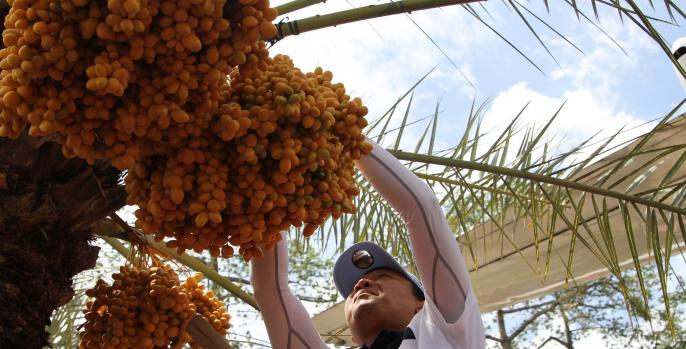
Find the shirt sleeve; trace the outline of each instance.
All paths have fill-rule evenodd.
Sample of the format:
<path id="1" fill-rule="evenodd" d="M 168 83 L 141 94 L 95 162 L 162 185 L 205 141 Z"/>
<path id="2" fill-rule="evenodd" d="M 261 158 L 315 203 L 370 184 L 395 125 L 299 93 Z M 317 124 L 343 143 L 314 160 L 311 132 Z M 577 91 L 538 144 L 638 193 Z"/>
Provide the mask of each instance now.
<path id="1" fill-rule="evenodd" d="M 458 349 L 468 349 L 485 348 L 485 336 L 482 319 L 474 293 L 470 291 L 467 296 L 465 304 L 465 310 L 459 319 L 454 323 L 448 323 L 443 317 L 430 297 L 426 298 L 424 306 L 421 311 L 423 316 L 418 319 L 422 323 L 418 323 L 419 329 L 417 339 L 418 348 L 429 348 L 434 347 Z M 443 336 L 438 336 L 433 333 L 437 330 L 440 331 Z M 446 342 L 441 342 L 444 337 Z"/>
<path id="2" fill-rule="evenodd" d="M 288 286 L 288 254 L 285 237 L 270 251 L 266 251 L 262 258 L 251 258 L 251 282 L 253 286 L 254 295 L 261 312 L 272 347 L 278 349 L 327 348 L 318 333 L 308 313 L 300 301 L 291 292 Z"/>
<path id="3" fill-rule="evenodd" d="M 420 274 L 420 278 L 427 294 L 433 301 L 447 323 L 452 324 L 457 322 L 464 313 L 468 295 L 472 292 L 467 269 L 457 241 L 445 218 L 441 207 L 435 195 L 426 183 L 417 177 L 388 152 L 378 145 L 368 140 L 373 146 L 371 153 L 355 163 L 363 174 L 386 201 L 400 214 L 408 229 L 413 256 Z M 477 313 L 479 322 L 481 320 L 479 309 L 468 309 Z"/>

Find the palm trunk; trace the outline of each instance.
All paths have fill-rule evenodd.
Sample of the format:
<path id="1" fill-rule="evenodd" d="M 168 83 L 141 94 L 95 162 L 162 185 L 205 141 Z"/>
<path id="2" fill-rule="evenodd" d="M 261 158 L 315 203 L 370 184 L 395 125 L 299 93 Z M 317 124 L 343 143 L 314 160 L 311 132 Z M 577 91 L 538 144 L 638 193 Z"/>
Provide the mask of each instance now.
<path id="1" fill-rule="evenodd" d="M 52 142 L 33 139 L 24 134 L 17 140 L 0 139 L 0 310 L 0 348 L 41 348 L 48 344 L 48 334 L 45 329 L 50 322 L 50 316 L 56 308 L 68 302 L 73 297 L 72 278 L 76 273 L 94 267 L 99 249 L 90 244 L 94 225 L 107 215 L 123 206 L 125 199 L 124 187 L 119 185 L 121 173 L 101 162 L 91 166 L 79 159 L 66 159 L 62 156 L 60 146 Z"/>

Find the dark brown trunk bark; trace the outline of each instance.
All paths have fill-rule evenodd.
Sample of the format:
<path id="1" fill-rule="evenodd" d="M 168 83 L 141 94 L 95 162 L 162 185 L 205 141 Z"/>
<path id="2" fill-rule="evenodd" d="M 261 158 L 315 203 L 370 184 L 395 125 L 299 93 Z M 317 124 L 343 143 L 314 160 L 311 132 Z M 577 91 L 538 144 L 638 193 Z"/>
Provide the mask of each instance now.
<path id="1" fill-rule="evenodd" d="M 41 348 L 48 344 L 48 335 L 45 329 L 50 323 L 50 316 L 56 308 L 68 302 L 73 297 L 72 278 L 76 273 L 94 267 L 99 248 L 89 245 L 95 223 L 125 204 L 125 192 L 120 183 L 120 173 L 103 163 L 90 166 L 80 159 L 64 159 L 59 145 L 22 135 L 17 141 L 0 138 L 0 310 L 0 348 Z"/>

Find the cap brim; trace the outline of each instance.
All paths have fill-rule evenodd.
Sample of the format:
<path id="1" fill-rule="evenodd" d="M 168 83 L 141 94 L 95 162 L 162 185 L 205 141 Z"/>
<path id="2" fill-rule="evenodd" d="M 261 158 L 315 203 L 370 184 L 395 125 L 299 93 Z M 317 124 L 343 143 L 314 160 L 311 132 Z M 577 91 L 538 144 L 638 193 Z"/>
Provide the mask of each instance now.
<path id="1" fill-rule="evenodd" d="M 404 270 L 398 262 L 387 252 L 374 243 L 370 242 L 360 242 L 347 249 L 338 259 L 335 264 L 333 273 L 334 275 L 334 282 L 339 292 L 344 298 L 348 297 L 356 283 L 366 274 L 373 270 L 383 268 L 395 271 L 405 276 L 414 284 L 421 289 L 421 285 L 415 277 Z M 371 264 L 362 268 L 358 267 L 353 261 L 353 255 L 359 251 L 365 251 L 371 255 L 373 259 Z"/>

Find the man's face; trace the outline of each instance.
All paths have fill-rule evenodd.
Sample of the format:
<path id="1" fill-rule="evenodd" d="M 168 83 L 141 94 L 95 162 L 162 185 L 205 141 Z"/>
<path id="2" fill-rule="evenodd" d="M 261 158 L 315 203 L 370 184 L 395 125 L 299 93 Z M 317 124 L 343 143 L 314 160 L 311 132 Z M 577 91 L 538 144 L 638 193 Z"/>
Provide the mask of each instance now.
<path id="1" fill-rule="evenodd" d="M 366 274 L 357 282 L 345 303 L 345 316 L 354 338 L 364 341 L 371 335 L 375 335 L 382 329 L 388 330 L 401 331 L 407 326 L 417 310 L 422 305 L 422 301 L 418 300 L 413 292 L 412 283 L 400 273 L 387 269 L 377 269 Z"/>

